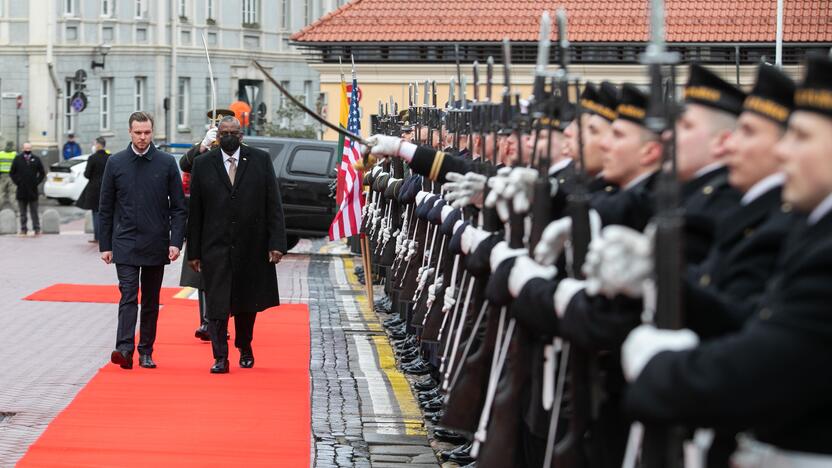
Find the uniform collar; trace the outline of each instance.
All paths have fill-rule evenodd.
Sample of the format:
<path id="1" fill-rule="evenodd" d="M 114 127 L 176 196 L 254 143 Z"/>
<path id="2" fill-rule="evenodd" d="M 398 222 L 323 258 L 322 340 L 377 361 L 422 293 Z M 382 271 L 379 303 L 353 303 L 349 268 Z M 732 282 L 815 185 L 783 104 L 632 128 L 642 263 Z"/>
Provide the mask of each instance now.
<path id="1" fill-rule="evenodd" d="M 828 214 L 832 209 L 832 194 L 829 194 L 810 214 L 807 221 L 810 226 L 814 225 Z"/>
<path id="2" fill-rule="evenodd" d="M 726 165 L 722 162 L 714 162 L 701 168 L 694 173 L 694 178 L 702 177 L 720 169 Z"/>
<path id="3" fill-rule="evenodd" d="M 634 187 L 654 174 L 657 171 L 646 171 L 635 178 L 624 186 L 624 190 L 628 190 Z"/>
<path id="4" fill-rule="evenodd" d="M 785 178 L 785 174 L 777 172 L 762 179 L 753 185 L 743 196 L 741 200 L 741 205 L 745 206 L 751 203 L 758 198 L 769 191 L 784 184 Z"/>
<path id="5" fill-rule="evenodd" d="M 550 166 L 548 173 L 550 176 L 553 175 L 567 167 L 572 161 L 570 158 L 563 158 Z"/>

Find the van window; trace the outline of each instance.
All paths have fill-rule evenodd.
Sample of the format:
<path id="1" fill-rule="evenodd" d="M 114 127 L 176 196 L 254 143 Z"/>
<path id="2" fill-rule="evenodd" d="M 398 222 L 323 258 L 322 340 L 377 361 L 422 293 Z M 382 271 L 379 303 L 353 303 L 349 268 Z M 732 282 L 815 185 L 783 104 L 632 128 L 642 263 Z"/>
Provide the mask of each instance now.
<path id="1" fill-rule="evenodd" d="M 289 163 L 288 171 L 293 174 L 317 176 L 327 176 L 329 171 L 329 163 L 332 152 L 332 149 L 322 148 L 299 147 L 295 150 Z"/>

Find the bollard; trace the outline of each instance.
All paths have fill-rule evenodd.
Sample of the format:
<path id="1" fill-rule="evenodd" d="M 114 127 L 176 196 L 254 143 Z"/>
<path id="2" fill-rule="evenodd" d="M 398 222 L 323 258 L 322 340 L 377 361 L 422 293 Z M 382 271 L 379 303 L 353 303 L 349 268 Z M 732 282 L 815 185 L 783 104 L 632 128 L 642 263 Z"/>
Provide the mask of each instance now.
<path id="1" fill-rule="evenodd" d="M 41 225 L 43 234 L 60 234 L 60 217 L 56 209 L 46 209 L 41 216 Z"/>
<path id="2" fill-rule="evenodd" d="M 84 233 L 87 234 L 94 234 L 93 220 L 92 215 L 92 211 L 90 210 L 86 210 L 84 218 L 85 218 L 84 225 Z"/>
<path id="3" fill-rule="evenodd" d="M 0 234 L 17 234 L 17 217 L 15 212 L 11 209 L 8 208 L 0 210 Z"/>

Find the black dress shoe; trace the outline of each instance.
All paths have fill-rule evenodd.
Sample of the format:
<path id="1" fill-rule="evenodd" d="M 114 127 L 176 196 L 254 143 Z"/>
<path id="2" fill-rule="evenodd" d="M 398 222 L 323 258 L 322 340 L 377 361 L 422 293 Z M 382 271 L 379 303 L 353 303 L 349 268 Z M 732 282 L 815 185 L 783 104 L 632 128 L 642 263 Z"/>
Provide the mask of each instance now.
<path id="1" fill-rule="evenodd" d="M 111 362 L 118 365 L 123 369 L 132 369 L 133 365 L 132 357 L 132 353 L 122 351 L 114 350 L 111 354 Z"/>
<path id="2" fill-rule="evenodd" d="M 431 378 L 429 378 L 422 381 L 418 382 L 414 384 L 414 388 L 421 391 L 432 389 L 437 387 L 438 383 Z"/>
<path id="3" fill-rule="evenodd" d="M 223 374 L 229 372 L 229 363 L 228 359 L 217 359 L 211 368 L 209 373 L 216 374 Z"/>
<path id="4" fill-rule="evenodd" d="M 466 442 L 467 438 L 463 435 L 450 430 L 445 429 L 441 428 L 437 428 L 434 430 L 433 437 L 434 439 L 439 441 L 457 444 L 462 444 Z"/>
<path id="5" fill-rule="evenodd" d="M 139 359 L 139 363 L 140 367 L 145 368 L 153 369 L 157 367 L 155 363 L 152 359 L 151 355 L 147 354 L 145 355 L 140 355 Z"/>
<path id="6" fill-rule="evenodd" d="M 194 334 L 196 338 L 200 339 L 202 341 L 209 341 L 211 340 L 209 330 L 208 332 L 207 324 L 201 324 L 199 328 L 197 329 L 196 330 Z"/>
<path id="7" fill-rule="evenodd" d="M 440 451 L 437 454 L 440 460 L 444 462 L 451 460 L 453 456 L 458 455 L 465 453 L 469 453 L 472 446 L 471 442 L 465 443 L 452 449 Z"/>
<path id="8" fill-rule="evenodd" d="M 255 362 L 252 350 L 248 349 L 249 350 L 241 350 L 241 352 L 239 364 L 241 368 L 253 368 Z"/>

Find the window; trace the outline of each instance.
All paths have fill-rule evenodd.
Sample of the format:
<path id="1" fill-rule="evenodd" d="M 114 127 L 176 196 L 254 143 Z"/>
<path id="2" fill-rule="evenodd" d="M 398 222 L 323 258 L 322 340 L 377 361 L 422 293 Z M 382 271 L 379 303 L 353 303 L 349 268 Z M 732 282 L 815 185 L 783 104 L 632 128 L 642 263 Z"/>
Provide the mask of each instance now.
<path id="1" fill-rule="evenodd" d="M 114 10 L 115 6 L 114 4 L 116 0 L 101 0 L 101 17 L 114 17 Z"/>
<path id="2" fill-rule="evenodd" d="M 187 127 L 189 120 L 188 115 L 188 111 L 190 104 L 190 78 L 184 77 L 180 77 L 178 80 L 177 103 L 177 127 Z"/>
<path id="3" fill-rule="evenodd" d="M 188 0 L 178 0 L 178 13 L 180 18 L 183 19 L 187 19 L 188 15 Z"/>
<path id="4" fill-rule="evenodd" d="M 77 113 L 74 112 L 71 105 L 71 100 L 74 94 L 77 90 L 74 79 L 70 78 L 66 79 L 65 86 L 65 132 L 74 132 L 75 130 L 77 119 Z"/>
<path id="5" fill-rule="evenodd" d="M 206 98 L 205 103 L 205 109 L 212 110 L 212 94 L 211 79 L 206 77 L 205 84 L 205 94 Z M 215 91 L 217 87 L 217 80 L 215 77 L 213 81 L 214 87 Z"/>
<path id="6" fill-rule="evenodd" d="M 64 6 L 64 12 L 65 16 L 75 16 L 76 14 L 76 1 L 78 0 L 63 0 Z"/>
<path id="7" fill-rule="evenodd" d="M 210 20 L 216 20 L 216 0 L 206 0 L 206 18 Z"/>
<path id="8" fill-rule="evenodd" d="M 242 12 L 242 23 L 245 25 L 254 25 L 258 23 L 259 17 L 258 19 L 259 1 L 257 0 L 242 0 L 243 5 Z"/>
<path id="9" fill-rule="evenodd" d="M 304 0 L 304 7 L 305 11 L 304 16 L 305 20 L 305 24 L 309 24 L 312 23 L 313 15 L 313 7 L 312 0 Z"/>
<path id="10" fill-rule="evenodd" d="M 134 111 L 139 111 L 144 110 L 145 97 L 146 87 L 146 77 L 136 77 L 135 82 Z"/>
<path id="11" fill-rule="evenodd" d="M 100 109 L 100 126 L 102 131 L 110 130 L 111 126 L 112 106 L 112 100 L 111 98 L 113 78 L 102 78 L 101 82 Z"/>
<path id="12" fill-rule="evenodd" d="M 146 43 L 148 39 L 148 32 L 147 28 L 137 28 L 136 31 L 136 42 L 139 43 Z"/>
<path id="13" fill-rule="evenodd" d="M 312 108 L 312 81 L 306 80 L 308 81 L 304 81 L 303 94 L 304 103 L 307 107 Z M 305 121 L 309 122 L 309 118 L 308 114 L 304 114 L 305 118 Z"/>
<path id="14" fill-rule="evenodd" d="M 295 150 L 289 163 L 288 170 L 291 174 L 296 174 L 314 176 L 328 176 L 329 162 L 332 152 L 331 150 L 314 148 L 306 148 L 302 147 Z"/>
<path id="15" fill-rule="evenodd" d="M 102 30 L 102 41 L 106 43 L 110 43 L 113 42 L 114 36 L 114 28 L 112 27 L 103 27 Z"/>
<path id="16" fill-rule="evenodd" d="M 282 27 L 285 31 L 291 29 L 291 23 L 290 10 L 291 0 L 281 0 L 282 6 L 282 15 L 281 19 L 282 23 Z"/>
<path id="17" fill-rule="evenodd" d="M 284 106 L 285 102 L 285 98 L 283 94 L 284 93 L 279 93 L 278 98 L 278 107 L 281 108 Z M 290 81 L 281 81 L 280 83 L 282 87 L 288 91 L 290 88 Z"/>
<path id="18" fill-rule="evenodd" d="M 146 18 L 147 14 L 147 9 L 146 0 L 135 0 L 135 18 L 140 19 Z"/>

